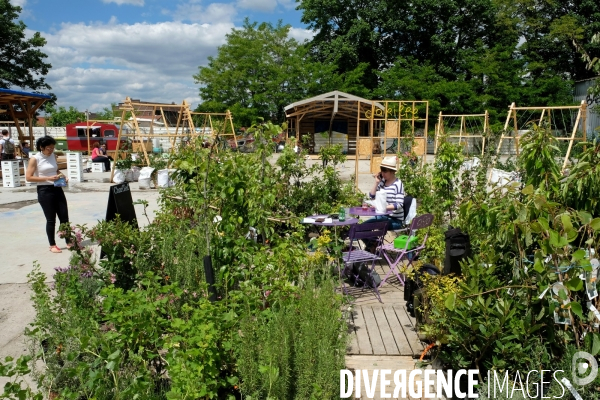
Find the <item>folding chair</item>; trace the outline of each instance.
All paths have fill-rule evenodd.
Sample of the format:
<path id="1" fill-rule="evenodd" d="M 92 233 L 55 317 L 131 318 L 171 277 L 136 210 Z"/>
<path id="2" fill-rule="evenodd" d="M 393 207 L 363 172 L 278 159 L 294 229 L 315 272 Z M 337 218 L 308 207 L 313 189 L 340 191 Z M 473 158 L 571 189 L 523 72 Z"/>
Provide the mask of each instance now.
<path id="1" fill-rule="evenodd" d="M 386 243 L 382 244 L 380 249 L 383 256 L 389 264 L 390 268 L 380 283 L 379 288 L 383 285 L 391 274 L 394 273 L 403 286 L 404 284 L 404 280 L 397 268 L 398 264 L 407 258 L 408 262 L 408 266 L 412 265 L 412 260 L 416 258 L 425 247 L 428 236 L 428 232 L 427 231 L 422 243 L 415 248 L 408 249 L 410 242 L 408 239 L 404 249 L 395 248 L 393 243 Z M 424 215 L 416 217 L 412 220 L 409 230 L 409 238 L 415 235 L 417 230 L 430 227 L 434 219 L 433 214 L 424 214 Z"/>
<path id="2" fill-rule="evenodd" d="M 382 303 L 378 290 L 378 285 L 374 284 L 373 275 L 376 260 L 381 260 L 381 250 L 384 238 L 387 228 L 387 221 L 379 222 L 357 224 L 353 225 L 350 230 L 349 235 L 350 244 L 349 251 L 342 253 L 342 260 L 345 265 L 341 275 L 353 277 L 355 281 L 355 285 L 362 281 L 364 289 L 365 284 L 373 289 L 378 300 Z M 364 239 L 370 239 L 376 241 L 377 245 L 375 254 L 354 246 L 355 242 Z M 356 263 L 368 263 L 369 261 L 371 264 L 368 268 L 368 276 L 364 279 L 360 277 L 360 269 L 359 274 L 355 274 L 352 267 Z M 342 289 L 348 294 L 344 284 Z"/>

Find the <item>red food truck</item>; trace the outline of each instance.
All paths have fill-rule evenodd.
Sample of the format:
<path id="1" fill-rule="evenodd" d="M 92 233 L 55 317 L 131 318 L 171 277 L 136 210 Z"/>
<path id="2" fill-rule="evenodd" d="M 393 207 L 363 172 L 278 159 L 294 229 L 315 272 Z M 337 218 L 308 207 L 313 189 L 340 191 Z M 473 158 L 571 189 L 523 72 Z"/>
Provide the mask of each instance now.
<path id="1" fill-rule="evenodd" d="M 84 121 L 66 125 L 67 146 L 70 151 L 88 151 L 88 136 L 89 140 L 90 152 L 93 148 L 94 143 L 106 144 L 109 151 L 116 150 L 120 126 L 114 124 L 96 123 L 92 123 L 88 126 Z M 127 140 L 122 137 L 120 149 L 125 149 L 127 146 Z"/>

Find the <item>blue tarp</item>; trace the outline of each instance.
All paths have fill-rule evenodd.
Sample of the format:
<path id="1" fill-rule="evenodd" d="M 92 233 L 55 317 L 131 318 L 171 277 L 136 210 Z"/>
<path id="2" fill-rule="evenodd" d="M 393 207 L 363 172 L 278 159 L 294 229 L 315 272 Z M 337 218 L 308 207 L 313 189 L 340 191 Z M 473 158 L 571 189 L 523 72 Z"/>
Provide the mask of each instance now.
<path id="1" fill-rule="evenodd" d="M 0 96 L 3 94 L 11 95 L 24 96 L 41 98 L 45 99 L 49 99 L 53 98 L 49 95 L 37 93 L 19 91 L 7 89 L 0 89 Z"/>

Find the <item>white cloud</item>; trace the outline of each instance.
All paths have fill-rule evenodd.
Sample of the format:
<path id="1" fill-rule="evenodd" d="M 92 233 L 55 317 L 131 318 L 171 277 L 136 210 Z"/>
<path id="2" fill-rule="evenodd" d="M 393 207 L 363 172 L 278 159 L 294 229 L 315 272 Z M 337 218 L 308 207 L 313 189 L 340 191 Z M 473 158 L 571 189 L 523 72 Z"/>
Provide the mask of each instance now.
<path id="1" fill-rule="evenodd" d="M 14 6 L 19 6 L 23 8 L 24 8 L 27 2 L 27 0 L 10 0 L 10 3 Z"/>
<path id="2" fill-rule="evenodd" d="M 144 6 L 144 0 L 101 0 L 105 3 L 114 3 L 118 5 L 129 4 L 129 5 L 140 6 Z"/>
<path id="3" fill-rule="evenodd" d="M 295 2 L 296 4 L 295 0 L 278 0 L 278 3 L 285 8 L 289 10 L 294 9 L 295 9 L 296 5 Z"/>
<path id="4" fill-rule="evenodd" d="M 153 73 L 130 70 L 118 69 L 82 68 L 64 67 L 60 68 L 53 68 L 47 78 L 52 81 L 53 90 L 58 97 L 58 104 L 65 106 L 73 105 L 81 110 L 86 109 L 93 111 L 98 111 L 114 102 L 122 102 L 127 97 L 149 101 L 181 104 L 184 99 L 189 103 L 194 105 L 199 103 L 198 88 L 193 86 L 190 77 L 189 81 L 166 75 L 157 75 Z"/>
<path id="5" fill-rule="evenodd" d="M 277 0 L 238 0 L 237 5 L 241 8 L 265 12 L 272 12 L 276 9 L 277 5 Z"/>
<path id="6" fill-rule="evenodd" d="M 228 23 L 236 16 L 236 9 L 232 4 L 220 3 L 212 3 L 205 7 L 201 5 L 201 1 L 197 0 L 193 0 L 182 4 L 178 4 L 174 11 L 167 10 L 163 13 L 172 15 L 172 18 L 177 21 L 186 21 L 204 23 Z"/>
<path id="7" fill-rule="evenodd" d="M 216 55 L 217 47 L 225 43 L 225 35 L 230 32 L 233 25 L 229 23 L 202 24 L 185 24 L 177 22 L 167 22 L 152 24 L 141 23 L 130 25 L 116 23 L 114 19 L 109 24 L 63 24 L 56 33 L 42 34 L 48 42 L 44 49 L 52 66 L 47 79 L 58 99 L 59 105 L 95 110 L 93 104 L 102 104 L 102 108 L 113 102 L 123 101 L 126 96 L 160 102 L 181 102 L 184 98 L 193 103 L 198 103 L 198 87 L 194 84 L 192 75 L 196 73 L 199 65 L 206 65 L 208 56 Z"/>
<path id="8" fill-rule="evenodd" d="M 306 40 L 311 40 L 315 34 L 315 32 L 307 29 L 298 28 L 294 28 L 292 27 L 289 32 L 289 36 L 295 39 L 301 43 L 305 41 Z"/>

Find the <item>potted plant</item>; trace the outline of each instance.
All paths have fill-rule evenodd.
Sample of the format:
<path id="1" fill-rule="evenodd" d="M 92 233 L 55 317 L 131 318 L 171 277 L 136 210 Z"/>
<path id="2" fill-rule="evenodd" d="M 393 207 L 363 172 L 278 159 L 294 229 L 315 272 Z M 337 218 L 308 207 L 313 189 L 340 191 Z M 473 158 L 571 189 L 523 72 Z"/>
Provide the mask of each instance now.
<path id="1" fill-rule="evenodd" d="M 133 174 L 131 168 L 133 162 L 129 154 L 125 159 L 117 160 L 115 162 L 115 173 L 113 179 L 113 183 L 122 183 L 126 181 L 131 181 Z M 129 175 L 131 179 L 127 179 L 128 175 Z"/>

